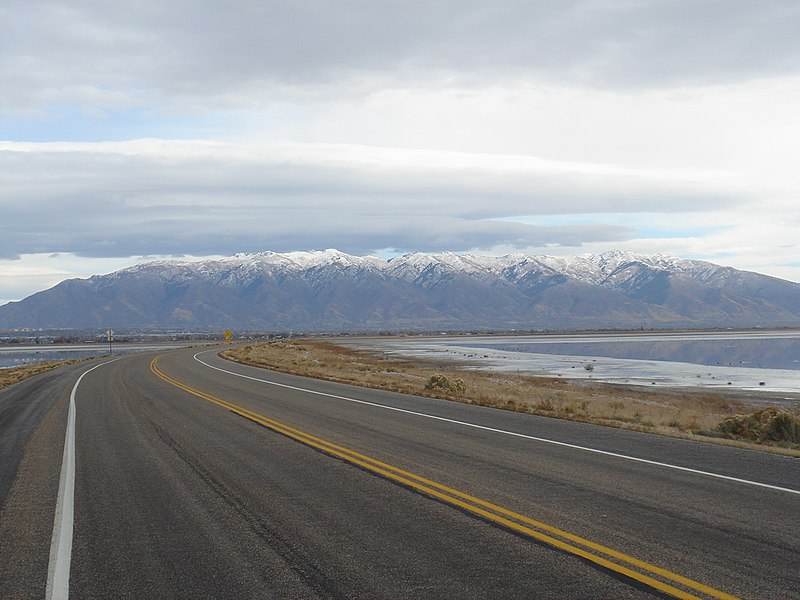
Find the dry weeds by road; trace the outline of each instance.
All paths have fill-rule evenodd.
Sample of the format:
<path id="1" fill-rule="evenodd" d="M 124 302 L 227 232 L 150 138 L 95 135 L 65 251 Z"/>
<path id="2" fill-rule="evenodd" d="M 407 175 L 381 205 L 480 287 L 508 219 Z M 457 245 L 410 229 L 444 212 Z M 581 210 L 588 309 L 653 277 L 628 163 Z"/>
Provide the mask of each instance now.
<path id="1" fill-rule="evenodd" d="M 64 366 L 85 360 L 86 359 L 73 359 L 61 361 L 50 361 L 10 368 L 0 369 L 0 389 L 4 388 L 36 375 Z"/>
<path id="2" fill-rule="evenodd" d="M 727 439 L 719 426 L 724 420 L 743 415 L 749 415 L 764 407 L 763 402 L 749 403 L 746 397 L 733 397 L 719 393 L 672 390 L 668 392 L 643 390 L 625 386 L 510 374 L 460 370 L 430 365 L 420 361 L 401 361 L 342 347 L 328 341 L 308 340 L 282 340 L 228 349 L 220 355 L 237 362 L 299 375 L 368 387 L 579 421 L 652 433 L 746 447 L 800 457 L 800 443 L 763 439 L 757 444 L 739 439 Z M 800 423 L 800 412 L 796 408 L 793 413 L 778 412 L 787 416 L 795 434 Z"/>

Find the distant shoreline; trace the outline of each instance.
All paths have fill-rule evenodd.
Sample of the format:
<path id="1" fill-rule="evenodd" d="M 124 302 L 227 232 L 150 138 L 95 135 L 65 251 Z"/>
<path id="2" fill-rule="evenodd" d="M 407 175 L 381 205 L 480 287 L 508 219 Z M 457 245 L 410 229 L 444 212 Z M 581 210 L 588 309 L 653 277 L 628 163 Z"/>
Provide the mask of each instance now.
<path id="1" fill-rule="evenodd" d="M 540 343 L 615 342 L 621 338 L 626 344 L 635 341 L 645 343 L 657 339 L 677 342 L 743 340 L 800 340 L 800 329 L 782 330 L 737 330 L 604 333 L 582 334 L 573 332 L 547 335 L 436 336 L 395 338 L 391 337 L 339 338 L 336 343 L 362 351 L 376 352 L 399 359 L 407 358 L 469 370 L 512 372 L 545 377 L 562 377 L 566 379 L 639 387 L 658 388 L 693 389 L 701 392 L 713 390 L 772 401 L 800 399 L 800 370 L 701 364 L 670 360 L 617 358 L 588 353 L 581 354 L 521 352 L 507 348 L 501 349 L 488 347 L 479 342 L 500 346 L 503 340 L 519 344 L 525 340 L 533 348 Z"/>

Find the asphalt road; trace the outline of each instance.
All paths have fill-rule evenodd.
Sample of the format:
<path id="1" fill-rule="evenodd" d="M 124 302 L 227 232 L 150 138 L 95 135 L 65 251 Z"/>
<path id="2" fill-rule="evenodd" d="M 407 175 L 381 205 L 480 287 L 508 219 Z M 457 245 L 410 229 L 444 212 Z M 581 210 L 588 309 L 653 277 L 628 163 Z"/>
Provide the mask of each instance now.
<path id="1" fill-rule="evenodd" d="M 72 598 L 623 598 L 670 597 L 672 589 L 700 597 L 800 598 L 800 492 L 800 466 L 800 460 L 304 379 L 229 363 L 208 352 L 182 350 L 167 353 L 127 356 L 87 373 L 76 390 L 74 523 L 69 570 L 69 593 Z M 70 395 L 83 364 L 0 391 L 0 502 L 0 598 L 45 597 Z M 658 591 L 648 578 L 670 588 Z"/>

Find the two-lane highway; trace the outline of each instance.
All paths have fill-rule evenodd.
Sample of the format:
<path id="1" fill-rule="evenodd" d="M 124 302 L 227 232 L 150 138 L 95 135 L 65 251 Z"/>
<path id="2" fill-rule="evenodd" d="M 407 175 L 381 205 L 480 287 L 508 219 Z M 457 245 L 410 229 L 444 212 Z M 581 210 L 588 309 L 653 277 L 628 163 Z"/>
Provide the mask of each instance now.
<path id="1" fill-rule="evenodd" d="M 369 598 L 527 598 L 724 597 L 800 598 L 800 460 L 298 378 L 226 362 L 213 351 L 182 351 L 126 357 L 88 372 L 76 389 L 74 523 L 67 590 L 73 598 L 304 598 L 308 597 Z M 46 587 L 70 393 L 80 372 L 74 369 L 51 384 L 59 388 L 45 415 L 35 419 L 1 513 L 0 590 L 1 597 L 43 597 Z M 0 393 L 0 411 L 8 394 Z"/>

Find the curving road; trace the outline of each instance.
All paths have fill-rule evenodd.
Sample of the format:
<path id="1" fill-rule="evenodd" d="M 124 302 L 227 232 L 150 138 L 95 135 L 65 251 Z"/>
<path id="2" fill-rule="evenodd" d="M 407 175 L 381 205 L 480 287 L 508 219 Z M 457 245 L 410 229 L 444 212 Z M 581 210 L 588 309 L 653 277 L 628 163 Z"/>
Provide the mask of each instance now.
<path id="1" fill-rule="evenodd" d="M 211 349 L 128 356 L 108 364 L 78 365 L 0 390 L 0 598 L 72 597 L 77 598 L 604 598 L 701 597 L 800 598 L 800 460 L 298 378 L 222 361 Z M 75 404 L 74 510 L 58 501 L 71 392 Z M 54 551 L 54 513 L 71 515 L 56 522 L 57 538 L 70 526 L 67 551 Z M 57 569 L 66 567 L 67 577 L 59 588 Z"/>

